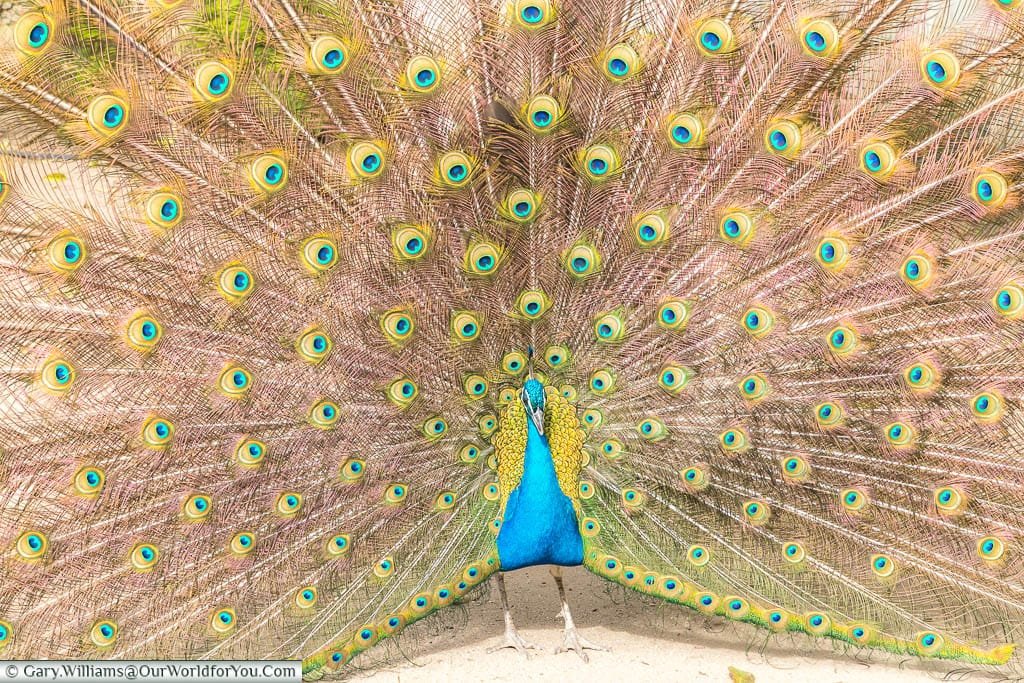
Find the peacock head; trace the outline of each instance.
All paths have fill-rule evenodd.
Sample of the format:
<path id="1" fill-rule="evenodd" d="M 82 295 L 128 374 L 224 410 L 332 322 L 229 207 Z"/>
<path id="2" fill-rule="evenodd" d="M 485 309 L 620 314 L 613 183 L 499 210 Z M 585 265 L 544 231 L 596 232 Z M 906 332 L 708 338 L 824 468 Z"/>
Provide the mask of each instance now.
<path id="1" fill-rule="evenodd" d="M 540 434 L 544 434 L 543 425 L 543 420 L 545 397 L 543 384 L 538 380 L 531 377 L 524 383 L 521 394 L 521 399 L 526 409 L 528 415 Z"/>

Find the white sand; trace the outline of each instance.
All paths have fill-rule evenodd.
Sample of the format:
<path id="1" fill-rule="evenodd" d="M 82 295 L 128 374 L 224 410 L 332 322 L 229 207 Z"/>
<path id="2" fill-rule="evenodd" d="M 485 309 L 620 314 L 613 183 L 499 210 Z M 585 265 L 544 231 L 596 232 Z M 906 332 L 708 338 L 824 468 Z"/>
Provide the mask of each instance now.
<path id="1" fill-rule="evenodd" d="M 955 663 L 920 660 L 912 657 L 857 651 L 844 654 L 802 635 L 773 636 L 766 644 L 765 631 L 748 625 L 707 618 L 682 607 L 660 603 L 610 584 L 580 568 L 565 569 L 565 580 L 573 615 L 582 635 L 600 645 L 610 648 L 610 652 L 588 652 L 591 661 L 585 664 L 576 653 L 552 653 L 561 640 L 562 630 L 556 586 L 546 567 L 536 567 L 505 575 L 510 603 L 521 636 L 541 647 L 526 659 L 510 648 L 489 654 L 487 649 L 503 641 L 503 621 L 497 589 L 463 609 L 457 607 L 412 626 L 402 640 L 361 655 L 353 664 L 363 669 L 353 680 L 383 682 L 479 681 L 484 683 L 532 680 L 640 683 L 687 681 L 728 682 L 730 665 L 755 675 L 757 683 L 845 683 L 865 681 L 880 683 L 951 680 L 988 681 L 1007 677 L 989 672 L 970 671 Z"/>

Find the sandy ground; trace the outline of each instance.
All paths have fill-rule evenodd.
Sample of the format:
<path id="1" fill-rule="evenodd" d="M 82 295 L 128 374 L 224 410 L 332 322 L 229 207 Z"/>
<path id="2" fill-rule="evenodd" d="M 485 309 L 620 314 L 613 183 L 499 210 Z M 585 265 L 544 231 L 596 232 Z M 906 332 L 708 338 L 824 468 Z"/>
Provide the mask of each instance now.
<path id="1" fill-rule="evenodd" d="M 585 681 L 589 683 L 659 681 L 728 682 L 730 665 L 754 675 L 757 683 L 848 683 L 865 681 L 884 683 L 949 680 L 986 682 L 1006 678 L 986 671 L 968 671 L 959 665 L 886 654 L 842 653 L 802 635 L 775 636 L 768 642 L 762 630 L 748 625 L 707 618 L 679 606 L 662 604 L 613 585 L 580 568 L 565 569 L 564 577 L 574 618 L 584 637 L 608 648 L 610 652 L 589 652 L 589 664 L 573 652 L 556 654 L 552 651 L 561 641 L 562 633 L 557 590 L 547 568 L 537 567 L 508 574 L 505 578 L 513 614 L 521 635 L 541 648 L 526 658 L 510 648 L 488 654 L 487 649 L 503 642 L 503 619 L 496 587 L 463 608 L 453 608 L 413 626 L 399 642 L 370 651 L 352 663 L 360 669 L 351 680 L 410 683 L 444 681 Z"/>

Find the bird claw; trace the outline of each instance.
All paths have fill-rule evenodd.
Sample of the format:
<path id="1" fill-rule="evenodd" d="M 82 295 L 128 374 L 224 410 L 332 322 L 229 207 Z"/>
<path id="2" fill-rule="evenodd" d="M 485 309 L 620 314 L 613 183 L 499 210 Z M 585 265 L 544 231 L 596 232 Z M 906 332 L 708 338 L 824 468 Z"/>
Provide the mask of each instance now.
<path id="1" fill-rule="evenodd" d="M 561 645 L 554 650 L 555 654 L 563 652 L 575 651 L 581 658 L 585 662 L 589 662 L 589 657 L 584 650 L 608 651 L 608 649 L 590 642 L 580 635 L 575 627 L 565 629 L 563 641 Z"/>
<path id="2" fill-rule="evenodd" d="M 488 648 L 487 652 L 491 653 L 508 648 L 514 649 L 528 660 L 529 656 L 528 650 L 535 650 L 540 649 L 536 645 L 525 640 L 514 630 L 508 630 L 505 635 L 504 643 Z"/>

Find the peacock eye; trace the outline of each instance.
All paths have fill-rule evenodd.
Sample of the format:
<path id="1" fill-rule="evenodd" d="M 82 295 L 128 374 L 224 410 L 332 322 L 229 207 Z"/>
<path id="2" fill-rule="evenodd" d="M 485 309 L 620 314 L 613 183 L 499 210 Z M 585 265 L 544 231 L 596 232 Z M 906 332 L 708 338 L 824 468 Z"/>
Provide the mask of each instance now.
<path id="1" fill-rule="evenodd" d="M 959 81 L 961 76 L 961 67 L 958 59 L 952 52 L 942 49 L 938 49 L 923 54 L 920 59 L 920 70 L 925 82 L 937 90 L 946 91 L 953 89 Z"/>
<path id="2" fill-rule="evenodd" d="M 575 279 L 583 280 L 598 273 L 601 268 L 601 256 L 594 246 L 585 242 L 579 242 L 562 254 L 562 262 L 567 273 Z"/>
<path id="3" fill-rule="evenodd" d="M 201 64 L 196 72 L 193 84 L 195 91 L 201 100 L 210 103 L 220 102 L 231 95 L 234 84 L 234 76 L 232 70 L 223 63 L 216 61 L 208 61 Z"/>
<path id="4" fill-rule="evenodd" d="M 590 389 L 594 394 L 601 395 L 606 395 L 612 392 L 615 387 L 615 378 L 609 369 L 602 369 L 594 372 L 590 377 L 589 382 Z"/>
<path id="5" fill-rule="evenodd" d="M 466 153 L 455 151 L 443 154 L 438 162 L 438 173 L 441 184 L 451 188 L 461 188 L 469 182 L 473 174 L 474 168 L 474 162 Z"/>
<path id="6" fill-rule="evenodd" d="M 524 112 L 527 123 L 533 133 L 540 135 L 546 134 L 558 126 L 562 116 L 562 108 L 558 101 L 549 95 L 537 95 L 527 103 Z"/>
<path id="7" fill-rule="evenodd" d="M 580 150 L 578 157 L 578 164 L 582 169 L 583 175 L 592 181 L 601 182 L 617 175 L 621 169 L 621 160 L 616 150 L 608 144 L 597 144 Z"/>
<path id="8" fill-rule="evenodd" d="M 435 59 L 427 56 L 416 56 L 409 60 L 405 69 L 403 85 L 415 93 L 426 94 L 433 92 L 441 83 L 441 67 Z"/>
<path id="9" fill-rule="evenodd" d="M 308 48 L 307 57 L 307 66 L 310 71 L 315 74 L 327 75 L 340 73 L 346 69 L 349 63 L 347 46 L 338 38 L 334 36 L 322 36 L 314 41 Z"/>
<path id="10" fill-rule="evenodd" d="M 455 311 L 451 318 L 450 327 L 452 339 L 457 342 L 470 342 L 476 340 L 481 334 L 482 321 L 479 315 L 473 312 L 467 311 Z"/>
<path id="11" fill-rule="evenodd" d="M 353 178 L 358 181 L 371 180 L 380 176 L 385 168 L 385 151 L 383 147 L 375 142 L 364 141 L 353 144 L 350 148 L 347 155 L 348 163 Z"/>
<path id="12" fill-rule="evenodd" d="M 698 47 L 705 55 L 710 56 L 722 55 L 734 51 L 736 47 L 734 34 L 730 26 L 723 19 L 713 18 L 706 20 L 699 25 L 696 31 Z"/>
<path id="13" fill-rule="evenodd" d="M 682 112 L 670 117 L 666 122 L 665 129 L 669 144 L 674 148 L 680 150 L 696 148 L 703 145 L 705 133 L 704 121 L 696 114 L 689 112 Z"/>
<path id="14" fill-rule="evenodd" d="M 629 45 L 625 43 L 619 43 L 608 50 L 604 56 L 603 61 L 604 72 L 606 77 L 613 82 L 618 83 L 625 81 L 636 75 L 640 68 L 640 60 L 635 50 Z"/>
<path id="15" fill-rule="evenodd" d="M 807 23 L 800 32 L 801 45 L 805 53 L 814 57 L 827 58 L 835 56 L 838 51 L 840 41 L 838 28 L 830 21 L 826 19 L 817 19 Z"/>
<path id="16" fill-rule="evenodd" d="M 471 275 L 486 277 L 494 276 L 502 266 L 504 255 L 504 249 L 494 242 L 480 239 L 470 241 L 463 260 L 464 270 Z"/>
<path id="17" fill-rule="evenodd" d="M 768 334 L 774 326 L 775 318 L 771 310 L 764 306 L 754 305 L 745 310 L 741 318 L 743 326 L 747 333 L 756 338 L 762 337 Z"/>
<path id="18" fill-rule="evenodd" d="M 792 120 L 784 119 L 776 121 L 767 128 L 764 138 L 765 147 L 770 153 L 790 159 L 795 158 L 801 150 L 803 143 L 803 136 L 800 126 Z"/>

